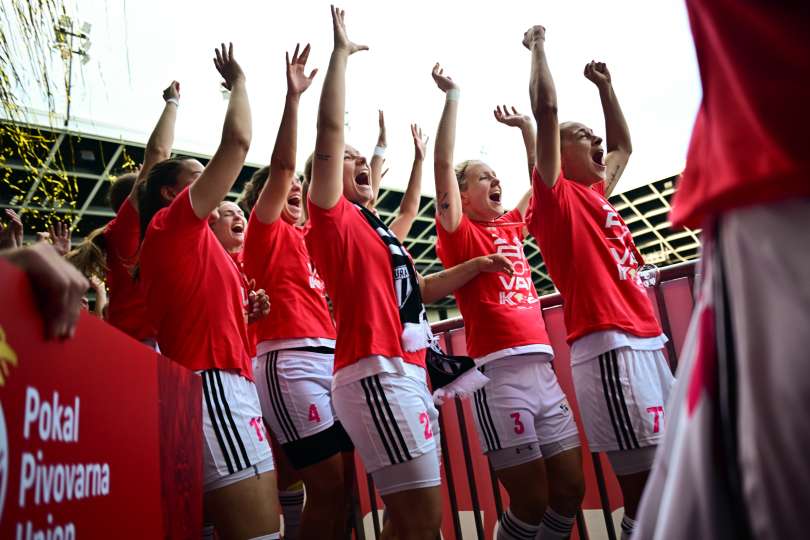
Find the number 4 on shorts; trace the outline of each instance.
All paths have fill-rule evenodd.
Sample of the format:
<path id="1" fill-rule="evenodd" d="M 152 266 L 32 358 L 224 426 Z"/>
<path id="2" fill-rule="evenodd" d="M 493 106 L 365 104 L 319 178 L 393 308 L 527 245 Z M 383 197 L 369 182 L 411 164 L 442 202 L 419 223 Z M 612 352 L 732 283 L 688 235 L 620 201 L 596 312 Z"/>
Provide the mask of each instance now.
<path id="1" fill-rule="evenodd" d="M 311 404 L 309 408 L 309 416 L 308 418 L 310 422 L 319 422 L 321 421 L 317 407 L 315 404 Z"/>

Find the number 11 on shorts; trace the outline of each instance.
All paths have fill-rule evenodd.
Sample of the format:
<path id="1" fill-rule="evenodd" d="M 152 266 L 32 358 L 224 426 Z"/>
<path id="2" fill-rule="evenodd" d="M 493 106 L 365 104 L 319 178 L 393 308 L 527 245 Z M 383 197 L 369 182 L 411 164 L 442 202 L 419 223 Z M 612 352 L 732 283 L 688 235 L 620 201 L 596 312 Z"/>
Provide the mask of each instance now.
<path id="1" fill-rule="evenodd" d="M 653 433 L 659 433 L 661 426 L 659 422 L 660 419 L 663 424 L 664 406 L 655 406 L 653 407 L 648 407 L 647 412 L 654 415 Z"/>

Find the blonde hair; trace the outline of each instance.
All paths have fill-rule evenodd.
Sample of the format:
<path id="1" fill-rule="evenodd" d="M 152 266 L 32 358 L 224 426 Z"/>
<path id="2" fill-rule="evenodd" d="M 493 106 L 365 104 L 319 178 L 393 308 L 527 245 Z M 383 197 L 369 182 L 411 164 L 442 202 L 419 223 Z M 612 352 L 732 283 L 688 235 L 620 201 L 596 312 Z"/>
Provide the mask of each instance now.
<path id="1" fill-rule="evenodd" d="M 104 236 L 104 226 L 90 232 L 79 245 L 66 254 L 65 259 L 74 265 L 81 273 L 87 277 L 95 275 L 103 279 L 106 275 L 108 268 L 106 262 L 106 240 Z"/>
<path id="2" fill-rule="evenodd" d="M 459 163 L 455 166 L 454 170 L 459 187 L 460 191 L 465 191 L 467 187 L 467 183 L 465 177 L 466 172 L 468 168 L 476 160 L 466 160 Z"/>

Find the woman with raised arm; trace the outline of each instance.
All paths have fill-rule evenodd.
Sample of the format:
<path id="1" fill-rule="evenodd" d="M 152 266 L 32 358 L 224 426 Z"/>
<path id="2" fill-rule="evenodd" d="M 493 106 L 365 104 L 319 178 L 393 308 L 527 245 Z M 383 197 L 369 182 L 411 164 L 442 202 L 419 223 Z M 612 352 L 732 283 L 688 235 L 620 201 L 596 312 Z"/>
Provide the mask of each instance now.
<path id="1" fill-rule="evenodd" d="M 138 208 L 138 194 L 153 165 L 169 158 L 174 138 L 175 126 L 180 97 L 180 84 L 174 80 L 163 92 L 164 108 L 146 144 L 143 163 L 137 174 L 127 173 L 116 179 L 115 186 L 132 185 L 123 202 L 114 202 L 116 215 L 105 227 L 103 237 L 106 254 L 106 279 L 109 287 L 108 322 L 137 340 L 154 348 L 156 344 L 156 331 L 148 316 L 142 290 L 132 277 L 132 269 L 136 262 L 141 236 Z M 115 195 L 121 188 L 114 190 Z"/>
<path id="2" fill-rule="evenodd" d="M 528 196 L 512 211 L 505 213 L 501 201 L 502 185 L 494 171 L 482 161 L 467 161 L 454 165 L 455 128 L 460 92 L 458 85 L 436 63 L 431 76 L 445 95 L 445 104 L 436 137 L 434 164 L 437 204 L 436 225 L 438 240 L 436 252 L 445 266 L 452 266 L 484 254 L 496 252 L 507 256 L 514 264 L 515 276 L 481 274 L 454 293 L 464 320 L 467 351 L 490 382 L 475 394 L 476 411 L 475 420 L 480 442 L 498 478 L 510 495 L 510 507 L 500 518 L 498 540 L 534 538 L 544 523 L 544 531 L 539 538 L 566 538 L 584 493 L 579 436 L 573 416 L 552 368 L 553 351 L 543 321 L 540 301 L 532 281 L 531 270 L 523 249 L 525 212 Z M 532 123 L 522 118 L 505 118 L 505 111 L 495 109 L 496 120 L 521 126 L 530 160 L 534 140 Z M 549 536 L 547 528 L 562 536 Z"/>
<path id="3" fill-rule="evenodd" d="M 305 243 L 308 227 L 302 226 L 302 203 L 301 186 L 295 174 L 297 138 L 297 119 L 300 96 L 310 85 L 317 70 L 304 73 L 311 46 L 306 45 L 300 53 L 297 45 L 291 58 L 287 53 L 287 93 L 284 110 L 269 168 L 269 176 L 250 215 L 244 253 L 245 271 L 267 290 L 272 307 L 270 315 L 257 324 L 257 354 L 253 361 L 262 410 L 274 436 L 303 480 L 307 496 L 299 532 L 301 539 L 343 538 L 343 525 L 347 522 L 342 452 L 353 458 L 351 441 L 333 414 L 331 392 L 336 332 L 326 302 L 323 283 L 312 265 Z"/>
<path id="4" fill-rule="evenodd" d="M 591 451 L 606 453 L 620 485 L 625 505 L 622 523 L 622 540 L 632 536 L 637 509 L 659 443 L 665 434 L 664 411 L 674 379 L 663 350 L 667 339 L 656 317 L 655 310 L 638 270 L 644 262 L 620 213 L 607 200 L 625 168 L 632 150 L 630 134 L 605 64 L 592 61 L 585 66 L 584 76 L 595 85 L 601 98 L 606 128 L 606 143 L 588 127 L 578 122 L 558 122 L 556 90 L 545 52 L 546 29 L 538 24 L 524 33 L 523 45 L 531 51 L 530 100 L 538 124 L 537 161 L 533 173 L 534 196 L 526 224 L 541 250 L 548 272 L 564 300 L 564 317 L 570 351 L 572 375 L 583 425 Z"/>
<path id="5" fill-rule="evenodd" d="M 351 438 L 385 502 L 391 519 L 384 533 L 385 538 L 434 540 L 438 534 L 441 518 L 440 477 L 437 447 L 438 415 L 426 383 L 425 354 L 430 335 L 422 299 L 435 302 L 482 271 L 506 270 L 510 264 L 500 256 L 486 257 L 424 279 L 417 274 L 408 255 L 384 223 L 365 207 L 373 196 L 366 159 L 344 141 L 345 73 L 349 55 L 367 48 L 351 42 L 346 35 L 343 11 L 332 7 L 334 46 L 321 95 L 315 153 L 312 165 L 308 201 L 312 229 L 306 238 L 307 246 L 333 303 L 337 332 L 332 399 L 336 413 Z"/>
<path id="6" fill-rule="evenodd" d="M 251 140 L 251 120 L 244 75 L 233 55 L 233 46 L 216 50 L 214 63 L 231 93 L 220 144 L 206 168 L 194 159 L 171 159 L 155 164 L 149 172 L 139 203 L 143 240 L 139 260 L 139 275 L 145 292 L 148 312 L 156 326 L 158 343 L 163 354 L 202 375 L 203 390 L 204 478 L 204 508 L 207 521 L 212 522 L 221 538 L 278 538 L 278 504 L 271 451 L 263 427 L 261 409 L 253 380 L 247 324 L 248 286 L 236 264 L 226 252 L 208 225 L 208 218 L 232 187 L 243 165 Z"/>

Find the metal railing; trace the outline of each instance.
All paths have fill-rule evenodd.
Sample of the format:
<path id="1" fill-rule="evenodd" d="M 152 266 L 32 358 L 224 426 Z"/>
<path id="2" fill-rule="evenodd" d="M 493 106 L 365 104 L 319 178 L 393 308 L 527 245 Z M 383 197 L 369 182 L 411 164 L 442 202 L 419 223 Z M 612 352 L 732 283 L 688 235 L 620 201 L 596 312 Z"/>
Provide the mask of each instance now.
<path id="1" fill-rule="evenodd" d="M 450 514 L 445 513 L 442 526 L 444 538 L 464 539 L 465 527 L 460 518 L 471 510 L 475 536 L 479 540 L 487 538 L 487 530 L 491 531 L 504 509 L 504 498 L 494 472 L 487 462 L 482 464 L 481 450 L 476 435 L 469 430 L 472 411 L 461 399 L 455 399 L 440 407 L 440 417 L 443 475 L 443 505 L 450 510 Z M 673 373 L 677 366 L 680 347 L 683 341 L 694 301 L 693 296 L 696 262 L 692 261 L 662 268 L 657 285 L 648 290 L 663 330 L 669 338 L 666 352 Z M 598 499 L 598 508 L 590 507 L 588 511 L 602 512 L 606 531 L 589 531 L 586 518 L 581 509 L 576 516 L 576 536 L 582 539 L 601 537 L 613 540 L 617 538 L 613 520 L 613 510 L 621 506 L 616 482 L 608 463 L 597 453 L 590 453 L 590 459 L 586 459 L 587 445 L 583 449 L 586 484 L 586 499 Z M 358 467 L 358 483 L 365 484 L 364 497 L 358 497 L 358 508 L 362 517 L 371 514 L 371 531 L 375 539 L 379 537 L 382 524 L 378 514 L 379 505 L 371 477 Z M 565 336 L 565 331 L 560 311 L 563 302 L 559 293 L 541 297 L 546 325 L 550 335 Z M 556 345 L 555 350 L 555 370 L 579 421 L 578 412 L 570 379 L 570 365 L 567 347 Z M 445 347 L 450 354 L 464 352 L 453 347 L 464 327 L 463 319 L 459 317 L 441 321 L 432 325 L 434 333 L 442 338 Z M 355 530 L 356 538 L 366 538 L 366 531 L 361 529 L 359 518 Z M 466 531 L 472 532 L 468 518 Z M 489 514 L 482 515 L 485 507 L 489 508 Z"/>

